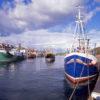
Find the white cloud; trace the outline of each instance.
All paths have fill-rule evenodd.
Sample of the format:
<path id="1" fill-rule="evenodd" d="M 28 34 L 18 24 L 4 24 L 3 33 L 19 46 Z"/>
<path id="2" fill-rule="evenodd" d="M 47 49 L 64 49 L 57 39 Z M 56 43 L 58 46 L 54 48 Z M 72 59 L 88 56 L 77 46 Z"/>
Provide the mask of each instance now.
<path id="1" fill-rule="evenodd" d="M 91 11 L 87 13 L 85 13 L 85 17 L 84 21 L 86 24 L 89 20 L 93 19 L 92 18 L 95 14 L 95 10 Z"/>
<path id="2" fill-rule="evenodd" d="M 96 11 L 99 12 L 100 12 L 100 7 L 96 7 Z"/>
<path id="3" fill-rule="evenodd" d="M 90 39 L 91 39 L 91 43 L 93 47 L 94 43 L 96 43 L 99 48 L 100 44 L 100 31 L 98 30 L 93 29 L 91 30 L 90 30 L 88 34 Z"/>
<path id="4" fill-rule="evenodd" d="M 88 12 L 84 12 L 84 17 L 85 15 L 84 22 L 88 23 L 87 22 L 92 19 L 92 16 L 93 18 L 96 14 L 96 13 L 100 11 L 100 7 L 96 6 L 98 7 L 94 7 L 96 8 Z"/>
<path id="5" fill-rule="evenodd" d="M 13 33 L 23 32 L 27 29 L 31 30 L 38 29 L 43 29 L 47 28 L 46 29 L 50 27 L 54 26 L 58 24 L 64 24 L 65 19 L 67 19 L 67 15 L 73 11 L 73 9 L 83 0 L 32 0 L 32 3 L 31 3 L 27 5 L 21 2 L 24 0 L 15 0 L 15 8 L 7 10 L 7 9 L 2 10 L 4 11 L 0 11 L 0 17 L 3 19 L 0 19 L 0 25 L 1 27 L 3 23 L 3 26 L 1 31 L 4 33 L 4 32 Z M 8 8 L 10 7 L 9 4 L 6 4 L 4 8 Z M 17 32 L 17 30 L 21 30 L 19 31 Z M 11 31 L 14 30 L 16 31 Z M 10 32 L 8 31 L 10 30 Z"/>
<path id="6" fill-rule="evenodd" d="M 1 41 L 4 42 L 10 43 L 14 43 L 18 45 L 18 43 L 22 43 L 23 46 L 28 47 L 46 47 L 53 46 L 63 48 L 65 48 L 71 45 L 70 44 L 69 42 L 72 40 L 72 33 L 68 34 L 63 32 L 63 33 L 58 32 L 54 32 L 53 34 L 47 30 L 41 29 L 43 30 L 29 31 L 25 32 L 21 34 L 13 34 L 9 36 L 5 37 L 2 37 Z"/>
<path id="7" fill-rule="evenodd" d="M 6 34 L 6 33 L 11 35 L 4 37 L 1 38 L 2 41 L 17 44 L 21 42 L 22 44 L 23 45 L 29 47 L 39 46 L 41 45 L 45 47 L 45 46 L 49 45 L 49 46 L 53 44 L 54 45 L 57 47 L 61 47 L 63 48 L 70 47 L 72 39 L 72 33 L 74 32 L 72 27 L 72 23 L 68 26 L 65 29 L 62 33 L 60 32 L 50 32 L 48 28 L 53 27 L 60 24 L 64 24 L 67 20 L 68 14 L 72 13 L 73 9 L 75 9 L 76 6 L 84 0 L 32 0 L 32 3 L 26 5 L 21 2 L 24 0 L 15 0 L 15 8 L 13 9 L 9 9 L 8 11 L 4 10 L 0 10 L 0 33 Z M 90 12 L 86 18 L 85 20 L 87 21 L 91 19 L 93 17 L 94 13 L 95 12 Z M 95 39 L 94 43 L 96 41 Z M 97 32 L 96 30 L 95 33 Z M 9 5 L 8 6 L 9 8 Z M 18 34 L 15 34 L 16 33 Z"/>
<path id="8" fill-rule="evenodd" d="M 38 48 L 45 47 L 53 47 L 57 48 L 57 47 L 66 49 L 64 48 L 67 48 L 71 47 L 71 46 L 73 42 L 73 33 L 74 31 L 72 25 L 70 24 L 71 25 L 67 26 L 65 31 L 61 33 L 59 32 L 53 32 L 53 33 L 49 31 L 46 29 L 36 30 L 32 31 L 28 30 L 27 31 L 22 33 L 23 34 L 12 34 L 8 36 L 4 37 L 1 38 L 1 41 L 4 42 L 5 42 L 18 45 L 18 43 L 21 43 L 23 46 L 28 47 L 34 47 Z M 100 38 L 99 40 L 100 35 L 100 31 L 98 31 L 94 29 L 92 30 L 90 30 L 88 34 L 89 38 L 91 39 L 90 44 L 92 46 L 95 44 L 93 43 L 97 43 L 97 46 L 100 46 Z"/>

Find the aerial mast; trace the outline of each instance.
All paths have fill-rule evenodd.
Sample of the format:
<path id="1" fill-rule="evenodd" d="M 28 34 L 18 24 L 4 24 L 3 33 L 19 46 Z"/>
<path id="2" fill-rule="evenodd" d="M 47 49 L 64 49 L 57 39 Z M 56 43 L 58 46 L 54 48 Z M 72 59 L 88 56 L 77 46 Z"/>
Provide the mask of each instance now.
<path id="1" fill-rule="evenodd" d="M 77 38 L 78 42 L 78 46 L 81 52 L 82 52 L 86 53 L 89 47 L 89 40 L 91 39 L 87 39 L 85 32 L 83 23 L 84 23 L 82 18 L 84 17 L 81 15 L 81 8 L 83 8 L 79 6 L 78 8 L 77 6 L 78 11 L 78 15 L 75 17 L 77 17 L 76 24 L 75 33 L 74 33 Z"/>

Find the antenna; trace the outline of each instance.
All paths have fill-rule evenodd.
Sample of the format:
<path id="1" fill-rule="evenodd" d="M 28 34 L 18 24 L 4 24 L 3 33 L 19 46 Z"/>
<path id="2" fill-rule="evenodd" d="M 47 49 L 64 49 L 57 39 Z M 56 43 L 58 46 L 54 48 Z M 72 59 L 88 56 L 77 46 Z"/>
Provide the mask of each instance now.
<path id="1" fill-rule="evenodd" d="M 77 15 L 79 21 L 80 19 L 81 21 L 82 16 L 81 15 L 81 11 L 82 7 L 78 6 L 80 7 L 77 7 L 78 11 L 78 17 Z"/>
<path id="2" fill-rule="evenodd" d="M 81 12 L 83 8 L 84 7 L 79 6 L 75 8 L 77 8 L 76 24 L 75 31 L 74 30 L 75 34 L 74 32 L 75 37 L 74 37 L 76 41 L 77 39 L 78 45 L 78 46 L 82 52 L 86 53 L 88 49 L 89 45 L 89 39 L 87 39 L 87 36 L 86 36 L 83 23 L 84 23 L 83 20 L 83 14 L 82 16 Z M 74 44 L 74 46 L 75 46 L 75 45 Z"/>
<path id="3" fill-rule="evenodd" d="M 83 17 L 81 13 L 81 9 L 84 8 L 79 6 L 77 8 L 76 6 L 78 14 L 77 14 L 76 27 L 77 25 L 76 32 L 77 34 L 79 39 L 85 39 L 85 34 L 84 30 L 82 17 Z"/>

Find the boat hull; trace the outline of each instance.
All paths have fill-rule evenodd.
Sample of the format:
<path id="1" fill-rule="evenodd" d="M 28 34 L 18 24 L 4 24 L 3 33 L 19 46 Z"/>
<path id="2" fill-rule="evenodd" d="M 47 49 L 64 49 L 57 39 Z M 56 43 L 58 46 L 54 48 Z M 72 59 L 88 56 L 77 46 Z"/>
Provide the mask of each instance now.
<path id="1" fill-rule="evenodd" d="M 91 64 L 92 60 L 89 56 L 89 58 L 85 56 L 81 56 L 80 54 L 72 54 L 72 55 L 65 57 L 65 65 L 64 63 L 65 71 L 65 78 L 69 80 L 70 82 L 74 84 L 81 83 L 87 83 L 89 79 L 89 81 L 90 81 L 95 79 L 98 75 L 98 69 L 96 65 L 97 64 Z"/>
<path id="2" fill-rule="evenodd" d="M 46 58 L 46 62 L 54 62 L 55 60 L 55 58 Z"/>
<path id="3" fill-rule="evenodd" d="M 4 64 L 9 63 L 16 61 L 16 58 L 12 55 L 10 53 L 6 53 L 0 52 L 0 64 Z"/>
<path id="4" fill-rule="evenodd" d="M 55 60 L 55 55 L 51 53 L 48 53 L 45 57 L 46 62 L 54 62 Z"/>

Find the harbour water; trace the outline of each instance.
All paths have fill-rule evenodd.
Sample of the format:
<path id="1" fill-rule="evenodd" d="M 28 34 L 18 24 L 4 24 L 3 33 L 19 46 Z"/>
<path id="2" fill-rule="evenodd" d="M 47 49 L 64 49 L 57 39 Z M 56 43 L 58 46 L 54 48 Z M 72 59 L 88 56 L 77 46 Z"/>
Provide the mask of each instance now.
<path id="1" fill-rule="evenodd" d="M 16 63 L 8 65 L 0 65 L 0 100 L 68 100 L 72 92 L 73 91 L 65 81 L 64 78 L 64 56 L 56 56 L 56 58 L 55 62 L 51 63 L 46 63 L 44 58 L 28 59 L 23 61 L 19 63 Z M 85 100 L 86 96 L 86 91 L 83 91 L 82 96 L 80 92 L 75 94 L 73 100 Z"/>

